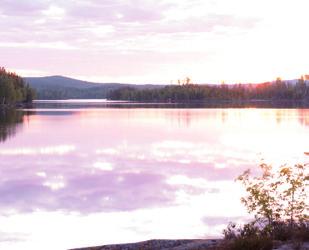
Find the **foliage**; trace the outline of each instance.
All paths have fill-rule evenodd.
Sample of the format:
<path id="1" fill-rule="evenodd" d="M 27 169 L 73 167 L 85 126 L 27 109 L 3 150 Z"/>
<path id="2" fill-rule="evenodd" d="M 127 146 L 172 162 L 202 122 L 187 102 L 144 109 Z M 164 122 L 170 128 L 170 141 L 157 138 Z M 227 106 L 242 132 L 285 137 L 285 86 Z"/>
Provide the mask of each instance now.
<path id="1" fill-rule="evenodd" d="M 228 85 L 224 84 L 218 85 L 200 85 L 194 84 L 172 85 L 166 86 L 162 88 L 150 89 L 139 89 L 131 87 L 125 87 L 113 90 L 109 93 L 108 98 L 114 100 L 146 101 L 176 102 L 197 101 L 220 100 L 234 101 L 235 100 L 257 100 L 261 99 L 274 100 L 309 100 L 309 87 L 301 77 L 296 84 L 292 84 L 285 82 L 278 78 L 274 83 L 270 82 L 259 84 L 242 84 Z"/>
<path id="2" fill-rule="evenodd" d="M 255 214 L 255 220 L 242 226 L 238 226 L 231 222 L 223 232 L 224 236 L 223 244 L 217 247 L 216 250 L 253 249 L 259 250 L 264 249 L 272 249 L 273 245 L 273 240 L 282 241 L 289 241 L 295 249 L 301 249 L 302 243 L 309 240 L 308 194 L 308 182 L 309 178 L 307 170 L 308 164 L 296 164 L 293 166 L 283 165 L 276 171 L 268 164 L 263 163 L 259 165 L 262 171 L 262 176 L 252 176 L 248 169 L 236 179 L 245 186 L 248 195 L 240 200 L 245 205 L 249 212 Z"/>
<path id="3" fill-rule="evenodd" d="M 305 241 L 309 241 L 309 225 L 308 221 L 303 222 L 294 223 L 294 225 L 292 228 L 289 223 L 285 222 L 274 222 L 273 227 L 271 234 L 273 235 L 271 235 L 273 239 L 282 241 L 295 240 L 303 242 Z"/>
<path id="4" fill-rule="evenodd" d="M 289 223 L 283 222 L 274 222 L 272 231 L 270 231 L 268 226 L 265 226 L 264 221 L 259 219 L 244 225 L 242 227 L 231 222 L 228 226 L 224 231 L 224 239 L 222 243 L 216 247 L 210 250 L 235 250 L 250 249 L 255 250 L 268 249 L 272 249 L 275 241 L 278 245 L 283 242 L 287 242 L 295 249 L 302 249 L 303 242 L 308 242 L 309 238 L 309 225 L 308 221 L 295 223 L 294 227 L 292 229 Z"/>
<path id="5" fill-rule="evenodd" d="M 23 79 L 14 73 L 9 72 L 4 69 L 5 68 L 0 67 L 0 105 L 9 105 L 14 104 L 20 102 L 30 102 L 34 99 L 35 93 L 33 89 L 29 87 L 29 85 L 25 83 Z"/>
<path id="6" fill-rule="evenodd" d="M 307 164 L 297 164 L 293 166 L 289 166 L 285 165 L 281 166 L 277 172 L 273 171 L 272 166 L 264 163 L 260 165 L 262 172 L 261 176 L 252 177 L 249 170 L 246 171 L 236 179 L 245 186 L 248 195 L 241 200 L 250 213 L 255 213 L 256 218 L 266 218 L 268 222 L 268 226 L 272 229 L 274 222 L 284 222 L 288 221 L 292 226 L 297 222 L 303 222 L 308 220 L 308 204 L 307 193 L 309 176 L 306 170 Z"/>
<path id="7" fill-rule="evenodd" d="M 218 249 L 227 250 L 248 250 L 246 249 L 255 250 L 272 250 L 273 246 L 272 238 L 263 230 L 259 227 L 255 221 L 247 224 L 242 227 L 238 226 L 234 223 L 230 223 L 224 231 L 224 237 L 225 241 L 223 243 Z"/>

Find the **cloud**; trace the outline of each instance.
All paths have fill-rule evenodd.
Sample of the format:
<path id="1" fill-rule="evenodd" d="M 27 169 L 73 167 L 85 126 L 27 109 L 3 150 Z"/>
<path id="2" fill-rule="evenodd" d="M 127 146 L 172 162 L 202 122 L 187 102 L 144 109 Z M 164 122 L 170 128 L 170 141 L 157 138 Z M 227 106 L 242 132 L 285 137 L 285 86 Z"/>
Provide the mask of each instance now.
<path id="1" fill-rule="evenodd" d="M 166 3 L 163 1 L 149 1 L 145 2 L 137 1 L 123 1 L 119 0 L 114 2 L 106 1 L 81 1 L 77 2 L 73 1 L 55 1 L 52 5 L 45 1 L 34 1 L 36 2 L 23 1 L 17 8 L 17 2 L 6 1 L 1 8 L 2 18 L 0 23 L 0 27 L 10 27 L 10 29 L 3 32 L 1 39 L 2 43 L 7 44 L 11 43 L 13 47 L 20 43 L 32 44 L 34 48 L 38 45 L 46 43 L 55 44 L 63 43 L 61 47 L 48 46 L 44 48 L 55 49 L 73 47 L 78 47 L 82 49 L 89 48 L 89 44 L 95 44 L 97 38 L 104 36 L 105 40 L 103 43 L 120 39 L 137 39 L 142 37 L 148 40 L 148 35 L 151 35 L 150 39 L 156 39 L 152 35 L 182 33 L 186 32 L 191 33 L 212 32 L 215 28 L 220 26 L 229 27 L 252 28 L 257 20 L 253 19 L 237 17 L 232 15 L 209 13 L 197 18 L 192 16 L 186 17 L 179 20 L 170 20 L 167 12 L 171 9 L 178 7 L 176 3 Z M 126 41 L 126 47 L 130 45 L 130 41 Z M 18 34 L 12 32 L 12 30 L 19 31 Z M 19 15 L 23 13 L 26 15 Z"/>
<path id="2" fill-rule="evenodd" d="M 247 222 L 253 218 L 247 216 L 243 216 L 227 217 L 221 216 L 206 216 L 202 218 L 202 222 L 211 227 L 220 225 L 222 224 L 226 226 L 231 222 L 240 224 L 241 223 Z"/>
<path id="3" fill-rule="evenodd" d="M 43 0 L 30 0 L 32 1 L 24 0 L 16 1 L 6 0 L 2 0 L 1 3 L 0 10 L 0 14 L 7 16 L 13 16 L 11 17 L 20 16 L 26 16 L 39 15 L 41 11 L 45 8 L 47 8 L 50 1 L 48 0 L 47 1 Z"/>
<path id="4" fill-rule="evenodd" d="M 26 148 L 22 148 L 4 149 L 0 150 L 0 155 L 7 156 L 12 156 L 29 155 L 33 156 L 44 155 L 62 155 L 70 153 L 76 150 L 74 145 L 58 145 L 56 146 L 52 146 L 37 148 L 30 148 L 32 147 Z"/>
<path id="5" fill-rule="evenodd" d="M 30 42 L 22 43 L 16 42 L 12 43 L 4 42 L 0 42 L 0 47 L 4 48 L 8 47 L 9 48 L 40 48 L 47 49 L 66 50 L 70 50 L 75 48 L 63 42 L 56 42 L 52 43 L 46 42 Z"/>
<path id="6" fill-rule="evenodd" d="M 190 74 L 198 69 L 195 64 L 213 60 L 213 55 L 219 45 L 218 40 L 224 37 L 232 37 L 243 31 L 247 31 L 253 28 L 258 22 L 256 18 L 238 16 L 231 13 L 217 13 L 208 7 L 209 3 L 204 1 L 197 1 L 186 4 L 171 0 L 149 1 L 132 0 L 128 1 L 121 0 L 109 1 L 87 0 L 82 1 L 68 0 L 45 1 L 41 0 L 20 2 L 6 0 L 0 7 L 0 52 L 2 56 L 0 64 L 11 69 L 19 68 L 30 71 L 38 70 L 47 72 L 46 74 L 60 74 L 74 76 L 80 75 L 91 76 L 101 76 L 112 80 L 121 77 L 120 81 L 136 81 L 140 82 L 148 76 L 150 81 L 162 82 L 162 75 L 173 79 L 181 74 Z M 195 15 L 198 5 L 203 12 Z M 169 69 L 167 73 L 163 71 Z"/>
<path id="7" fill-rule="evenodd" d="M 73 19 L 81 19 L 84 21 L 91 21 L 99 23 L 142 23 L 155 21 L 163 19 L 162 11 L 169 6 L 165 4 L 164 5 L 163 1 L 149 1 L 145 2 L 139 1 L 125 1 L 117 0 L 115 1 L 85 1 L 80 3 L 76 5 L 72 5 L 68 7 L 68 16 Z"/>
<path id="8" fill-rule="evenodd" d="M 277 74 L 294 74 L 306 70 L 305 54 L 308 37 L 301 31 L 305 29 L 305 1 L 299 0 L 299 5 L 290 0 L 282 3 L 280 13 L 276 3 L 263 0 L 250 3 L 242 0 L 228 1 L 197 0 L 193 1 L 159 0 L 160 1 L 122 0 L 109 1 L 89 0 L 57 0 L 13 1 L 3 0 L 0 7 L 0 53 L 10 55 L 1 58 L 0 64 L 10 68 L 21 68 L 25 70 L 43 70 L 50 74 L 61 74 L 75 76 L 80 75 L 110 79 L 128 79 L 140 82 L 149 81 L 166 82 L 176 78 L 181 74 L 192 75 L 200 82 L 219 81 L 223 80 L 236 82 L 252 77 L 254 82 L 265 80 Z M 80 57 L 80 63 L 73 70 L 76 60 L 68 53 L 62 53 L 74 48 L 73 54 Z M 149 57 L 149 53 L 164 55 L 160 62 Z M 283 52 L 290 60 L 278 60 Z M 122 64 L 130 65 L 133 73 L 123 72 L 128 68 Z M 27 58 L 27 68 L 21 65 L 22 58 Z M 298 65 L 291 67 L 289 61 L 299 61 Z M 29 53 L 36 58 L 28 61 Z M 304 38 L 298 41 L 293 38 L 298 36 Z M 133 59 L 124 57 L 128 54 L 132 55 Z M 182 55 L 181 61 L 175 53 Z M 195 53 L 194 58 L 190 57 L 190 53 Z M 266 55 L 271 60 L 264 61 Z M 255 65 L 246 64 L 250 60 Z M 114 58 L 106 63 L 108 57 Z M 142 59 L 135 61 L 134 56 Z M 165 62 L 166 57 L 172 60 Z M 51 53 L 53 58 L 48 58 Z"/>
<path id="9" fill-rule="evenodd" d="M 5 232 L 0 231 L 0 243 L 8 242 L 13 243 L 24 241 L 26 241 L 29 235 L 23 233 L 19 233 Z"/>

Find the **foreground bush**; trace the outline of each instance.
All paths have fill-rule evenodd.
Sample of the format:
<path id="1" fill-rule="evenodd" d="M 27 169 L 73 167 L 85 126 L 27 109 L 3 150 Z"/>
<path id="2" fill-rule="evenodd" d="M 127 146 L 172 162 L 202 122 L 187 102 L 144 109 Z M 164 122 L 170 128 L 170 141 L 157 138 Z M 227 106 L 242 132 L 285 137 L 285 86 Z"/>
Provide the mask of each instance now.
<path id="1" fill-rule="evenodd" d="M 233 250 L 238 250 L 236 249 L 243 250 L 249 249 L 256 250 L 271 250 L 273 247 L 273 240 L 265 230 L 261 230 L 259 226 L 254 221 L 243 226 L 236 226 L 236 224 L 230 223 L 224 231 L 224 240 L 225 240 L 220 249 Z"/>
<path id="2" fill-rule="evenodd" d="M 247 196 L 242 198 L 241 201 L 246 207 L 249 213 L 253 213 L 256 218 L 267 220 L 267 226 L 272 230 L 276 223 L 289 223 L 292 228 L 296 224 L 308 221 L 308 210 L 309 206 L 308 201 L 308 183 L 309 179 L 308 170 L 308 164 L 298 164 L 291 166 L 283 165 L 276 171 L 269 165 L 262 163 L 260 167 L 262 171 L 262 176 L 252 176 L 249 169 L 246 171 L 236 179 L 244 185 L 248 194 Z"/>
<path id="3" fill-rule="evenodd" d="M 264 163 L 260 165 L 262 172 L 262 176 L 251 176 L 249 169 L 237 178 L 245 187 L 248 195 L 242 198 L 242 202 L 246 207 L 250 213 L 254 213 L 255 217 L 254 221 L 239 227 L 235 223 L 230 223 L 223 233 L 224 237 L 223 243 L 212 249 L 221 250 L 269 250 L 273 249 L 274 242 L 289 242 L 293 249 L 301 249 L 302 244 L 309 241 L 308 192 L 308 183 L 309 179 L 308 170 L 308 164 L 297 164 L 293 166 L 282 165 L 276 173 L 271 166 Z"/>

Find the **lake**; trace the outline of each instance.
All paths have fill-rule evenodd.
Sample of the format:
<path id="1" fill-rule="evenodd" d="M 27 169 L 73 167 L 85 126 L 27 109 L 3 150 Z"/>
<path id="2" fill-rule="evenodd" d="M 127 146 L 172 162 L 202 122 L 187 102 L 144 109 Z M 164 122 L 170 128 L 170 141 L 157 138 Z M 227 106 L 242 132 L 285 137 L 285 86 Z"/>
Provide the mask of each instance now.
<path id="1" fill-rule="evenodd" d="M 144 240 L 158 238 L 190 238 L 221 237 L 223 229 L 229 221 L 244 222 L 251 218 L 240 202 L 240 198 L 244 193 L 242 187 L 233 180 L 249 167 L 256 173 L 262 160 L 275 165 L 307 161 L 304 152 L 309 152 L 309 109 L 230 108 L 210 108 L 167 105 L 146 105 L 101 102 L 88 100 L 81 102 L 77 101 L 57 102 L 37 102 L 34 108 L 14 111 L 0 111 L 0 249 L 12 250 L 27 249 L 40 249 L 51 250 Z"/>

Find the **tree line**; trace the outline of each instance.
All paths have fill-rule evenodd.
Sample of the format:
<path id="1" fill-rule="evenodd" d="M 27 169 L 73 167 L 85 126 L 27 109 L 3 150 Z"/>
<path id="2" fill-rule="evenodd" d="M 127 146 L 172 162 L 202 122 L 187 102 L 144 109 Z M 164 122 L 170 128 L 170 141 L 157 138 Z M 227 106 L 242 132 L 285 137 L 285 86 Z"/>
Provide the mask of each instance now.
<path id="1" fill-rule="evenodd" d="M 225 84 L 215 85 L 203 85 L 193 84 L 171 85 L 156 89 L 138 89 L 131 87 L 123 87 L 110 92 L 108 98 L 112 100 L 144 101 L 173 102 L 207 101 L 212 100 L 225 100 L 229 101 L 240 100 L 302 100 L 306 99 L 309 100 L 309 87 L 303 77 L 295 83 L 286 82 L 278 78 L 273 82 L 267 82 L 259 84 L 241 84 L 229 85 Z"/>
<path id="2" fill-rule="evenodd" d="M 25 82 L 21 77 L 14 73 L 8 71 L 4 68 L 0 66 L 0 105 L 13 105 L 17 103 L 28 103 L 33 101 L 35 95 L 35 91 L 27 84 Z"/>

